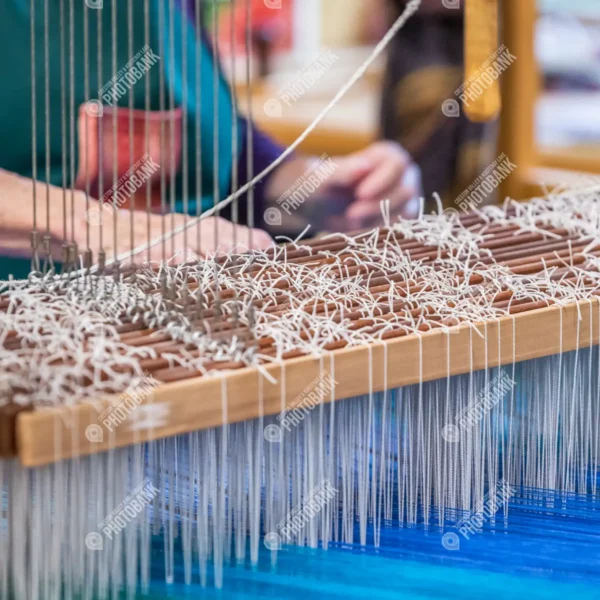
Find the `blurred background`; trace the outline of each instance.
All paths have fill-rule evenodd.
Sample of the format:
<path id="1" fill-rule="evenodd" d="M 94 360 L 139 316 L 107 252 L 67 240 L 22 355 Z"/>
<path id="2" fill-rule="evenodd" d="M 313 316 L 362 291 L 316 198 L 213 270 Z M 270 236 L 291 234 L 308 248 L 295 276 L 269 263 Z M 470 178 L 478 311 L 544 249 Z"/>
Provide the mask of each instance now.
<path id="1" fill-rule="evenodd" d="M 439 191 L 447 205 L 502 153 L 517 167 L 503 183 L 495 200 L 508 195 L 521 200 L 551 189 L 600 182 L 600 0 L 504 0 L 502 8 L 502 40 L 516 60 L 502 75 L 503 111 L 498 123 L 474 126 L 462 115 L 449 117 L 442 112 L 443 99 L 452 98 L 462 79 L 462 0 L 423 0 L 423 8 L 394 42 L 385 58 L 379 61 L 303 145 L 306 152 L 334 155 L 350 153 L 381 137 L 397 140 L 410 152 L 423 169 L 426 195 Z M 252 10 L 253 84 L 247 89 L 244 30 L 248 17 L 243 3 L 222 2 L 219 15 L 212 15 L 207 6 L 206 25 L 210 30 L 218 21 L 221 56 L 226 70 L 235 82 L 241 109 L 247 111 L 250 105 L 256 123 L 284 145 L 293 142 L 364 60 L 401 10 L 405 0 L 254 0 Z M 230 11 L 236 12 L 232 31 Z"/>

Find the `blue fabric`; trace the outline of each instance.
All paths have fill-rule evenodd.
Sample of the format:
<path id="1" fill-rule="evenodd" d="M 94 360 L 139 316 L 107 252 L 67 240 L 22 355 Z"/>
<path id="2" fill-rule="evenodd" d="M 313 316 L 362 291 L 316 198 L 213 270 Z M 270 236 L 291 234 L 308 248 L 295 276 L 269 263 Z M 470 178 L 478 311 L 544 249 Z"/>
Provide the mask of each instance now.
<path id="1" fill-rule="evenodd" d="M 481 531 L 461 540 L 459 550 L 446 550 L 441 543 L 443 533 L 436 526 L 427 530 L 423 526 L 398 528 L 396 523 L 382 529 L 380 548 L 362 548 L 358 545 L 333 544 L 328 550 L 284 546 L 280 551 L 277 564 L 272 566 L 270 552 L 262 544 L 258 568 L 230 563 L 224 567 L 224 589 L 203 588 L 198 584 L 199 572 L 194 570 L 194 585 L 187 588 L 182 584 L 164 585 L 163 543 L 157 543 L 153 568 L 154 581 L 150 598 L 196 598 L 231 600 L 277 599 L 302 600 L 310 599 L 329 600 L 525 600 L 600 600 L 600 501 L 573 495 L 536 494 L 529 489 L 511 500 L 506 527 L 501 513 L 494 523 L 486 522 Z M 183 581 L 183 557 L 177 556 L 175 581 Z"/>
<path id="2" fill-rule="evenodd" d="M 31 271 L 31 259 L 19 258 L 4 256 L 0 255 L 0 281 L 6 280 L 11 276 L 16 279 L 26 279 Z"/>

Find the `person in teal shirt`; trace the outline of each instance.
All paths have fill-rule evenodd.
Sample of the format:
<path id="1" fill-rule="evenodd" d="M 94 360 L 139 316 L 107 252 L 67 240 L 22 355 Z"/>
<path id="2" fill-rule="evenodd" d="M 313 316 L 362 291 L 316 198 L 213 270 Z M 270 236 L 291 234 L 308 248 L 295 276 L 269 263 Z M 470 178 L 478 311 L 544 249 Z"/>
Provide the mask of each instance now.
<path id="1" fill-rule="evenodd" d="M 254 158 L 254 174 L 261 171 L 279 157 L 283 150 L 234 111 L 231 92 L 215 61 L 210 42 L 198 23 L 199 1 L 57 0 L 5 0 L 0 7 L 0 35 L 6 51 L 0 65 L 2 88 L 0 99 L 0 276 L 26 276 L 31 266 L 34 195 L 39 254 L 43 254 L 41 238 L 46 233 L 56 258 L 60 258 L 60 244 L 76 244 L 77 250 L 102 248 L 109 258 L 160 236 L 165 225 L 161 212 L 171 208 L 178 214 L 165 218 L 167 230 L 208 208 L 251 178 L 247 168 L 248 153 Z M 415 212 L 409 201 L 417 194 L 412 160 L 397 144 L 376 143 L 361 152 L 334 159 L 336 167 L 311 201 L 306 202 L 295 217 L 316 211 L 314 203 L 324 202 L 331 191 L 343 189 L 351 200 L 345 209 L 344 221 L 350 229 L 375 225 L 380 217 L 379 200 L 390 199 L 394 213 Z M 254 209 L 250 215 L 246 197 L 240 197 L 238 221 L 255 227 L 236 227 L 221 217 L 209 217 L 201 221 L 201 247 L 197 247 L 195 226 L 187 237 L 187 249 L 202 253 L 231 249 L 234 244 L 264 248 L 271 243 L 270 233 L 284 231 L 266 220 L 267 208 L 310 168 L 315 158 L 293 154 L 254 188 Z M 149 178 L 151 215 L 146 217 L 146 185 L 128 202 L 122 205 L 123 190 L 114 186 L 143 161 L 160 168 Z M 144 211 L 115 210 L 108 219 L 97 203 L 108 196 L 114 207 Z M 169 242 L 169 251 L 183 251 L 183 233 Z M 90 209 L 103 215 L 101 228 L 90 222 Z M 34 28 L 35 66 L 32 79 L 31 22 Z M 161 246 L 153 249 L 148 258 L 161 258 Z M 35 123 L 35 162 L 31 157 Z M 35 122 L 32 118 L 32 100 L 35 96 Z M 218 218 L 218 240 L 214 237 Z"/>

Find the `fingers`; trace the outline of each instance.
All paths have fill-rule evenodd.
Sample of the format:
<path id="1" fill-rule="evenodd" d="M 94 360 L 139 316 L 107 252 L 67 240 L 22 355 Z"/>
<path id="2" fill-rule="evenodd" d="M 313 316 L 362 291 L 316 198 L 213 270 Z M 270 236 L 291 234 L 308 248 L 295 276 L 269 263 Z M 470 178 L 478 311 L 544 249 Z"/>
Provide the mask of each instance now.
<path id="1" fill-rule="evenodd" d="M 374 146 L 372 152 L 374 159 L 374 167 L 367 177 L 364 178 L 356 190 L 356 195 L 359 200 L 372 201 L 390 197 L 401 184 L 406 170 L 410 164 L 410 157 L 398 145 L 394 144 L 382 143 Z"/>
<path id="2" fill-rule="evenodd" d="M 248 229 L 248 242 L 247 246 L 246 246 L 248 250 L 264 250 L 270 247 L 274 242 L 270 235 L 266 232 L 262 230 L 256 229 Z"/>
<path id="3" fill-rule="evenodd" d="M 167 253 L 167 258 L 177 261 L 184 260 L 192 260 L 195 256 L 208 256 L 216 254 L 237 253 L 242 253 L 251 249 L 264 249 L 270 246 L 273 242 L 271 238 L 266 232 L 241 225 L 237 225 L 219 217 L 209 217 L 189 227 L 186 232 L 180 232 L 173 238 L 166 241 Z M 172 227 L 179 228 L 192 218 L 177 213 L 173 218 L 169 215 L 166 225 L 166 232 L 170 231 Z M 153 217 L 153 227 L 152 240 L 159 238 L 162 234 L 162 217 Z M 152 256 L 158 259 L 163 258 L 162 245 L 158 244 L 152 251 Z"/>
<path id="4" fill-rule="evenodd" d="M 182 231 L 134 255 L 134 262 L 157 261 L 166 260 L 173 264 L 193 260 L 197 257 L 235 252 L 242 253 L 252 249 L 266 249 L 274 242 L 266 232 L 234 224 L 222 218 L 210 217 L 192 225 L 184 232 Z M 145 213 L 141 211 L 133 213 L 133 224 L 130 211 L 118 211 L 116 225 L 112 218 L 103 220 L 101 230 L 99 226 L 90 228 L 90 245 L 95 254 L 100 247 L 100 231 L 102 231 L 102 247 L 109 260 L 118 255 L 130 254 L 133 249 L 152 244 L 174 229 L 179 229 L 192 218 L 181 214 L 158 215 Z M 117 233 L 115 247 L 115 225 Z"/>
<path id="5" fill-rule="evenodd" d="M 254 249 L 263 249 L 269 246 L 272 242 L 270 236 L 263 231 L 255 229 L 251 229 L 245 226 L 234 224 L 222 218 L 211 217 L 202 220 L 200 223 L 201 231 L 201 247 L 196 249 L 204 256 L 216 253 L 220 254 L 231 253 L 231 252 L 240 253 L 246 252 L 251 247 Z"/>
<path id="6" fill-rule="evenodd" d="M 405 214 L 412 216 L 413 212 L 412 207 L 407 211 L 405 207 L 420 193 L 420 172 L 417 166 L 411 163 L 409 155 L 397 144 L 383 142 L 374 145 L 365 151 L 372 159 L 376 166 L 371 171 L 358 185 L 355 192 L 356 200 L 347 210 L 345 216 L 349 229 L 359 229 L 373 226 L 382 221 L 380 202 L 384 200 L 389 200 L 391 217 Z"/>
<path id="7" fill-rule="evenodd" d="M 258 237 L 256 245 L 250 249 L 256 249 L 265 250 L 275 245 L 275 242 L 267 232 L 260 230 L 255 230 L 258 231 Z"/>
<path id="8" fill-rule="evenodd" d="M 200 221 L 200 234 L 199 245 L 196 249 L 201 256 L 206 257 L 215 254 L 225 253 L 230 250 L 231 242 L 231 232 L 226 222 L 222 222 L 221 218 L 207 218 Z"/>
<path id="9" fill-rule="evenodd" d="M 374 164 L 371 158 L 363 152 L 346 157 L 339 158 L 334 161 L 337 167 L 328 178 L 327 183 L 328 186 L 336 186 L 348 188 L 355 188 L 362 179 L 372 171 Z"/>
<path id="10" fill-rule="evenodd" d="M 350 227 L 355 229 L 364 228 L 382 221 L 381 201 L 357 201 L 350 206 L 345 215 Z M 390 199 L 390 216 L 393 218 L 402 213 L 404 206 L 416 196 L 411 188 L 399 188 L 385 200 Z"/>

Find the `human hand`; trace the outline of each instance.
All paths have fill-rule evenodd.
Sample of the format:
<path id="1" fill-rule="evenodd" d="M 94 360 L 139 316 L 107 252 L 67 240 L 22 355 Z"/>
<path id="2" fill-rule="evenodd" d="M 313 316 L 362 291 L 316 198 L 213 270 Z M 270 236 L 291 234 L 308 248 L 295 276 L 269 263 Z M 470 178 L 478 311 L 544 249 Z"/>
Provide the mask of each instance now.
<path id="1" fill-rule="evenodd" d="M 408 218 L 415 218 L 418 213 L 419 205 L 418 198 L 421 192 L 421 178 L 419 168 L 413 163 L 409 154 L 398 144 L 384 141 L 375 143 L 363 150 L 347 156 L 333 158 L 332 162 L 336 167 L 318 194 L 326 196 L 330 190 L 345 189 L 355 198 L 346 209 L 344 215 L 344 220 L 348 229 L 360 229 L 375 226 L 382 221 L 380 203 L 384 200 L 390 200 L 390 215 L 392 219 L 398 215 Z"/>
<path id="2" fill-rule="evenodd" d="M 142 211 L 116 210 L 110 205 L 101 205 L 95 201 L 90 201 L 88 208 L 83 197 L 79 196 L 76 203 L 75 218 L 75 240 L 80 251 L 89 247 L 97 258 L 99 248 L 104 249 L 108 261 L 119 255 L 129 254 L 135 249 L 154 241 L 173 230 L 181 227 L 193 219 L 189 216 L 178 214 L 159 215 Z M 222 218 L 208 217 L 180 232 L 170 238 L 136 254 L 136 262 L 160 260 L 164 259 L 178 262 L 189 260 L 195 256 L 204 256 L 216 253 L 244 252 L 250 249 L 265 249 L 273 242 L 266 232 L 234 224 Z"/>

